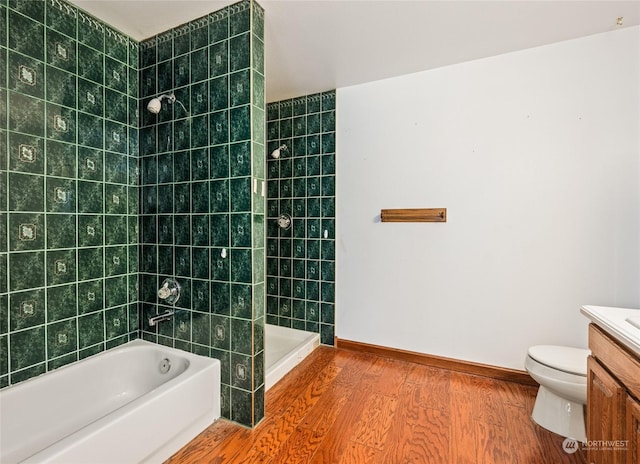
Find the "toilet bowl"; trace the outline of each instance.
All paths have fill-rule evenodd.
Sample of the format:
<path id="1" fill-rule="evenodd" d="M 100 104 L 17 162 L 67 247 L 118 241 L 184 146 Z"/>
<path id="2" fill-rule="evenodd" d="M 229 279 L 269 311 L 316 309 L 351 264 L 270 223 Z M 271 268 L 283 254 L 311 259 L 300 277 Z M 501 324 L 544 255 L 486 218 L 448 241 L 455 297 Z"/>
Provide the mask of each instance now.
<path id="1" fill-rule="evenodd" d="M 539 425 L 548 430 L 563 436 L 586 442 L 584 407 L 587 399 L 587 357 L 591 354 L 589 350 L 570 347 L 547 345 L 530 346 L 525 362 L 525 367 L 528 372 L 540 385 L 531 418 Z"/>

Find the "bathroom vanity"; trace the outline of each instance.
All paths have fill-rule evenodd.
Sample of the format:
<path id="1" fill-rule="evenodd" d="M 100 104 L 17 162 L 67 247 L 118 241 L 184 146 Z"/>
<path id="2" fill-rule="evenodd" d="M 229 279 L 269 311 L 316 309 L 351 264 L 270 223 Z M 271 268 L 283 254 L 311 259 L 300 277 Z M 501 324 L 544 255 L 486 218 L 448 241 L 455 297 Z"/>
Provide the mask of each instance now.
<path id="1" fill-rule="evenodd" d="M 592 353 L 588 358 L 587 401 L 587 417 L 586 421 L 587 433 L 587 462 L 595 464 L 640 464 L 640 325 L 640 311 L 632 309 L 585 306 L 580 311 L 593 322 L 589 325 L 589 347 Z"/>

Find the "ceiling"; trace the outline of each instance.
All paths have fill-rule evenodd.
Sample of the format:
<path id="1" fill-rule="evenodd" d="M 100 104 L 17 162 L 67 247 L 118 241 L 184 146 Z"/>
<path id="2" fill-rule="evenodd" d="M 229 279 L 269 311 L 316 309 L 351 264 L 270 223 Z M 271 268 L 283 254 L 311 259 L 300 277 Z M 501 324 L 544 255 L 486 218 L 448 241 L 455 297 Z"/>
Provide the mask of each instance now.
<path id="1" fill-rule="evenodd" d="M 626 1 L 560 1 L 538 0 L 534 1 L 382 0 L 257 0 L 265 9 L 266 96 L 269 102 L 421 71 L 632 26 L 640 25 L 640 0 Z M 225 0 L 69 0 L 74 4 L 136 40 L 142 40 L 236 2 Z M 623 18 L 621 26 L 616 23 L 619 17 Z"/>

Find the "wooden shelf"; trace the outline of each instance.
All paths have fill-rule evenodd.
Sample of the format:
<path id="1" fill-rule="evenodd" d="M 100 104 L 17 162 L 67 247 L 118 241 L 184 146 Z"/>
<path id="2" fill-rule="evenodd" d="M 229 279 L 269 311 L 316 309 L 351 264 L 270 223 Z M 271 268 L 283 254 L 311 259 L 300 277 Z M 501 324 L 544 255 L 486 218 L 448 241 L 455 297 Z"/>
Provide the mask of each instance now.
<path id="1" fill-rule="evenodd" d="M 420 208 L 416 209 L 381 209 L 381 222 L 446 222 L 446 208 Z"/>

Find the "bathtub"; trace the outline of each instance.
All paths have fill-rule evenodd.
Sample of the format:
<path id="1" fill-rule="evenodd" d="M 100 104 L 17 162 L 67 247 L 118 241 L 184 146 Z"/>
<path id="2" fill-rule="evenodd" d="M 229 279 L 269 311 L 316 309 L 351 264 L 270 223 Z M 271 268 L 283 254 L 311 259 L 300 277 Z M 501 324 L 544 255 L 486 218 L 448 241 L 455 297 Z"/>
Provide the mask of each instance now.
<path id="1" fill-rule="evenodd" d="M 140 340 L 136 340 L 116 348 L 4 389 L 0 391 L 0 460 L 1 464 L 32 463 L 96 464 L 103 463 L 161 463 L 220 416 L 220 361 L 207 358 Z"/>
<path id="2" fill-rule="evenodd" d="M 265 324 L 265 391 L 269 389 L 314 350 L 319 344 L 319 334 L 295 329 L 268 324 Z"/>

